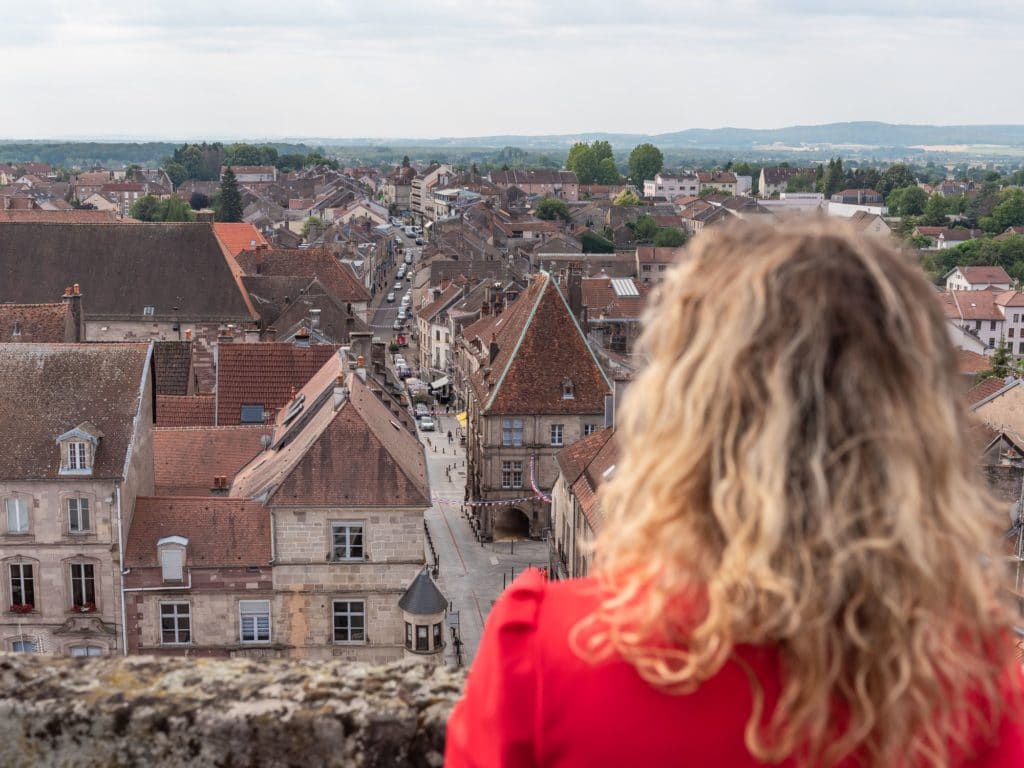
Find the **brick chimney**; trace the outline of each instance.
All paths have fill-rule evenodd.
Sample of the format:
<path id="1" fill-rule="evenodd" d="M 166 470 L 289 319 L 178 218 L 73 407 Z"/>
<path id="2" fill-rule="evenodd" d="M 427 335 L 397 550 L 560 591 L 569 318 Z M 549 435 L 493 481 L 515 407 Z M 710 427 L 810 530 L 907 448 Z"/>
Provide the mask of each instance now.
<path id="1" fill-rule="evenodd" d="M 227 476 L 214 476 L 213 480 L 213 484 L 210 490 L 212 495 L 224 496 L 228 494 L 230 487 Z"/>
<path id="2" fill-rule="evenodd" d="M 263 336 L 264 336 L 264 341 L 269 342 L 276 341 L 277 333 L 277 329 L 272 326 L 265 329 Z"/>
<path id="3" fill-rule="evenodd" d="M 70 340 L 74 342 L 80 342 L 84 341 L 84 333 L 81 302 L 82 296 L 79 283 L 76 283 L 72 286 L 67 287 L 63 296 L 62 300 L 69 305 L 72 325 L 71 332 L 72 337 Z"/>
<path id="4" fill-rule="evenodd" d="M 295 347 L 306 348 L 310 346 L 310 333 L 303 325 L 296 333 L 294 340 Z"/>
<path id="5" fill-rule="evenodd" d="M 489 363 L 493 364 L 499 352 L 499 347 L 496 340 L 496 334 L 492 334 L 492 337 L 489 346 Z"/>

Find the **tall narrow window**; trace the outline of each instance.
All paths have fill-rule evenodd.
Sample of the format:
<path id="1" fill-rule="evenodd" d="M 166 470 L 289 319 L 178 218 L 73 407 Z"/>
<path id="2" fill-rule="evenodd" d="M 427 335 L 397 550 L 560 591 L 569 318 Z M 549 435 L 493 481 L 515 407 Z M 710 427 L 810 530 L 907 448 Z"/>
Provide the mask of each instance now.
<path id="1" fill-rule="evenodd" d="M 81 441 L 68 442 L 68 468 L 74 470 L 88 469 L 87 463 L 86 443 Z"/>
<path id="2" fill-rule="evenodd" d="M 240 620 L 240 639 L 242 643 L 270 643 L 271 636 L 270 621 L 270 602 L 266 600 L 243 600 L 239 602 Z"/>
<path id="3" fill-rule="evenodd" d="M 191 643 L 190 605 L 186 603 L 162 603 L 160 607 L 161 611 L 161 643 L 167 645 L 179 645 Z"/>
<path id="4" fill-rule="evenodd" d="M 574 399 L 574 386 L 572 380 L 568 378 L 564 378 L 562 384 L 562 399 Z"/>
<path id="5" fill-rule="evenodd" d="M 363 522 L 337 522 L 332 524 L 332 555 L 334 560 L 362 560 L 364 555 Z"/>
<path id="6" fill-rule="evenodd" d="M 502 475 L 501 480 L 503 489 L 522 488 L 522 469 L 523 463 L 520 461 L 502 461 Z"/>
<path id="7" fill-rule="evenodd" d="M 16 563 L 10 566 L 10 577 L 12 601 L 12 607 L 34 608 L 35 604 L 33 568 L 31 564 Z"/>
<path id="8" fill-rule="evenodd" d="M 560 424 L 554 424 L 550 426 L 550 444 L 553 446 L 563 446 L 563 441 L 564 425 Z"/>
<path id="9" fill-rule="evenodd" d="M 90 519 L 89 500 L 86 498 L 67 498 L 68 511 L 69 531 L 72 533 L 83 533 L 91 530 Z"/>
<path id="10" fill-rule="evenodd" d="M 92 564 L 73 563 L 70 568 L 71 574 L 72 602 L 73 606 L 95 606 L 96 602 L 94 568 Z"/>
<path id="11" fill-rule="evenodd" d="M 29 533 L 28 507 L 27 499 L 19 497 L 12 497 L 5 500 L 7 519 L 7 531 L 10 533 Z"/>
<path id="12" fill-rule="evenodd" d="M 183 579 L 183 571 L 184 549 L 165 547 L 159 547 L 160 561 L 163 581 L 168 582 L 181 582 Z"/>
<path id="13" fill-rule="evenodd" d="M 365 604 L 362 600 L 333 601 L 333 639 L 335 643 L 364 643 L 366 638 L 365 629 Z"/>
<path id="14" fill-rule="evenodd" d="M 416 651 L 429 651 L 428 636 L 429 629 L 427 625 L 416 625 Z"/>
<path id="15" fill-rule="evenodd" d="M 513 419 L 509 418 L 502 421 L 502 445 L 506 447 L 521 447 L 523 443 L 523 421 L 520 419 Z"/>
<path id="16" fill-rule="evenodd" d="M 441 623 L 435 623 L 433 626 L 433 649 L 436 650 L 443 645 L 443 629 Z"/>

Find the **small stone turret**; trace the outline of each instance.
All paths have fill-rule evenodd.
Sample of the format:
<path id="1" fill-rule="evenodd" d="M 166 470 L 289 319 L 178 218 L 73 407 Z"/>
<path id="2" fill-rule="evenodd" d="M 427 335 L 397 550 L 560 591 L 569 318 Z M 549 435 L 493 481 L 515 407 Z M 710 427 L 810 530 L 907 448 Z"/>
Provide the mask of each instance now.
<path id="1" fill-rule="evenodd" d="M 444 619 L 448 603 L 424 567 L 408 588 L 399 601 L 405 623 L 405 657 L 433 657 L 439 663 L 445 643 L 445 630 Z"/>

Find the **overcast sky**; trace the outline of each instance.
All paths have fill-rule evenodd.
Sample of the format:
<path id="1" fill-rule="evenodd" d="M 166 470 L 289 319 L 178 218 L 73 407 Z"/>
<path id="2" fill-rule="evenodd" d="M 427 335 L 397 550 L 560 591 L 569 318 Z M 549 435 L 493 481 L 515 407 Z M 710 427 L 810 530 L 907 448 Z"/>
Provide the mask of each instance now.
<path id="1" fill-rule="evenodd" d="M 98 137 L 182 138 L 209 137 L 420 137 L 571 133 L 587 131 L 658 133 L 693 127 L 770 127 L 852 120 L 945 124 L 1024 123 L 1024 87 L 1020 79 L 1024 33 L 1024 0 L 515 0 L 274 0 L 73 0 L 0 1 L 0 93 L 4 107 L 0 135 L 5 138 Z"/>

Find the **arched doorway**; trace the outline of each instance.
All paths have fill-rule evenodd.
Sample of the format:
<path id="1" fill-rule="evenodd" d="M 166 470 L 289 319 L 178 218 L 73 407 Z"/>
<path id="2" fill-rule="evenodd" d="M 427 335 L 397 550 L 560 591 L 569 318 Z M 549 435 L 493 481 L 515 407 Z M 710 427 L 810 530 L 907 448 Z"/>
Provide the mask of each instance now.
<path id="1" fill-rule="evenodd" d="M 528 538 L 530 533 L 530 519 L 526 513 L 515 507 L 506 507 L 502 506 L 494 509 L 492 513 L 492 525 L 493 541 L 500 541 L 519 540 Z"/>

